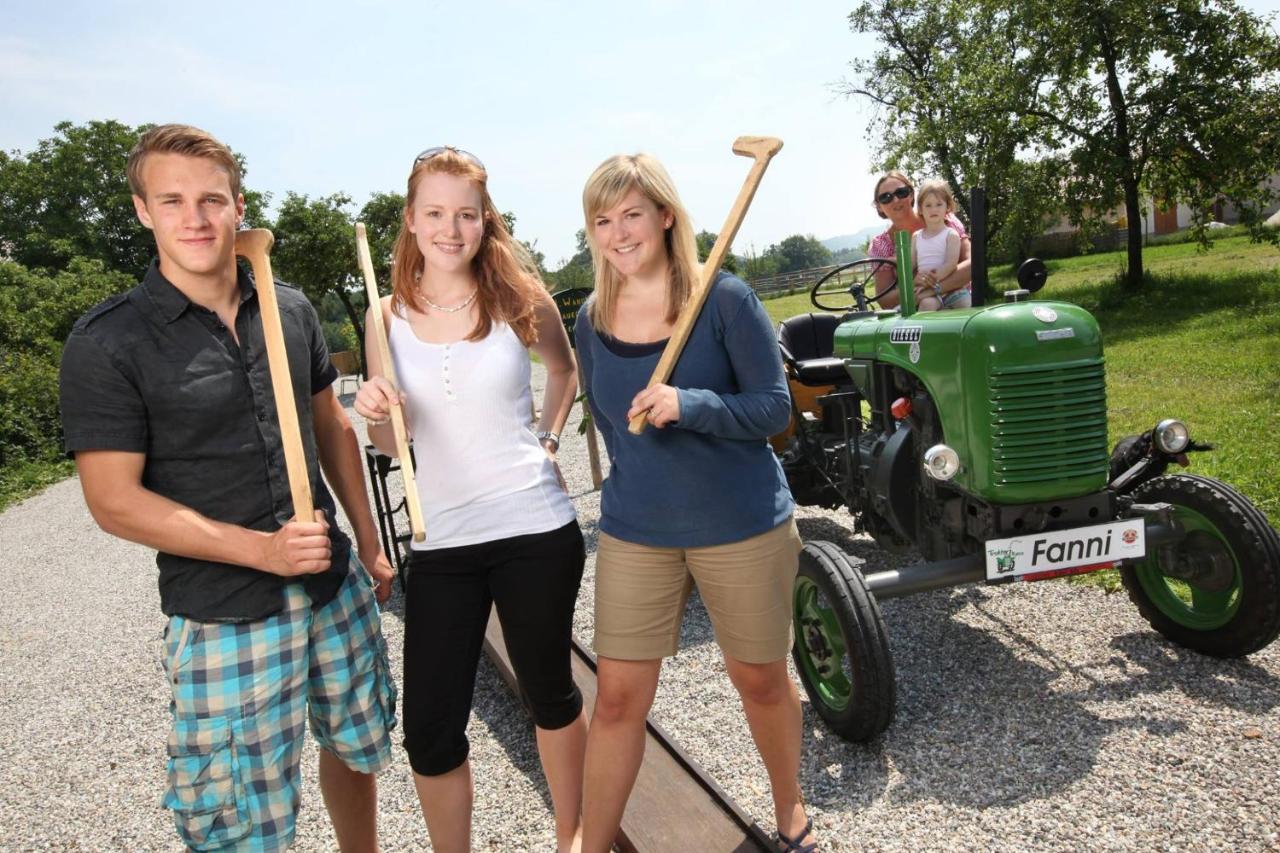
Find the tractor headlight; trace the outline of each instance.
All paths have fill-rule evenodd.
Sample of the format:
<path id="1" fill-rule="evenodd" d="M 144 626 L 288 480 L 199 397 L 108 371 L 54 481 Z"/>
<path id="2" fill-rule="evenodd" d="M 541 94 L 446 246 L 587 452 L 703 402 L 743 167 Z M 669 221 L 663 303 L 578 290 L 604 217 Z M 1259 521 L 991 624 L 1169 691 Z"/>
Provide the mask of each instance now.
<path id="1" fill-rule="evenodd" d="M 928 449 L 925 453 L 923 459 L 923 467 L 926 474 L 937 481 L 946 481 L 951 479 L 960 471 L 960 459 L 956 451 L 944 444 L 938 444 Z"/>
<path id="2" fill-rule="evenodd" d="M 1158 423 L 1152 433 L 1154 441 L 1158 449 L 1167 454 L 1178 454 L 1184 451 L 1189 443 L 1189 431 L 1185 424 L 1175 419 L 1166 419 Z"/>

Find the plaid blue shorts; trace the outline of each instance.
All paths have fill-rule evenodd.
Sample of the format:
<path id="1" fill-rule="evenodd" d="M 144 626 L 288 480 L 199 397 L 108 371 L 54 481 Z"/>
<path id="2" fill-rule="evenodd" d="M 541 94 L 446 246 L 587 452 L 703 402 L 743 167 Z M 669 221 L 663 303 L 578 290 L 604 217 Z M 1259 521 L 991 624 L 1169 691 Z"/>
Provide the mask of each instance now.
<path id="1" fill-rule="evenodd" d="M 191 849 L 253 851 L 285 849 L 292 843 L 300 800 L 300 762 L 306 718 L 318 743 L 356 771 L 376 773 L 392 761 L 391 731 L 395 725 L 396 691 L 389 666 L 371 579 L 353 553 L 347 579 L 332 602 L 314 611 L 301 582 L 285 586 L 285 609 L 270 618 L 248 623 L 203 623 L 173 615 L 165 632 L 163 663 L 172 693 L 172 726 L 168 743 L 168 788 L 161 805 L 172 810 L 180 837 Z"/>

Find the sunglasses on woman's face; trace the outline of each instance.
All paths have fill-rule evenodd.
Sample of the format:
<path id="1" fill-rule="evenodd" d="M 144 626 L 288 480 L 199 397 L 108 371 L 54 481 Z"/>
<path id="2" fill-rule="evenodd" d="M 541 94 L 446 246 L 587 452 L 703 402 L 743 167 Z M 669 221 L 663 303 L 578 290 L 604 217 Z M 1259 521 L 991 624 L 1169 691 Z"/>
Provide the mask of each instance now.
<path id="1" fill-rule="evenodd" d="M 911 196 L 913 191 L 911 187 L 904 185 L 894 190 L 882 192 L 876 197 L 878 202 L 883 205 L 891 203 L 895 198 L 900 199 L 905 199 Z"/>
<path id="2" fill-rule="evenodd" d="M 438 146 L 429 148 L 421 152 L 415 159 L 413 165 L 416 167 L 419 163 L 430 159 L 447 151 L 451 151 L 467 160 L 482 170 L 486 170 L 483 164 L 474 154 L 452 146 Z"/>

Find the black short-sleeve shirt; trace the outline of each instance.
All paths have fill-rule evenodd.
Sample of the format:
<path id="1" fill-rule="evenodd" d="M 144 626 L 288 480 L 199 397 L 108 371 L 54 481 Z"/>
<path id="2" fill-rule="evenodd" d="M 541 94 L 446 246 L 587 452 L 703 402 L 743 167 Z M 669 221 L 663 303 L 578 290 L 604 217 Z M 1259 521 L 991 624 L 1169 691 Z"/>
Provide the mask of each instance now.
<path id="1" fill-rule="evenodd" d="M 277 530 L 294 515 L 260 317 L 260 305 L 250 275 L 238 270 L 240 298 L 234 338 L 214 312 L 193 303 L 162 275 L 154 261 L 140 285 L 102 303 L 77 320 L 64 348 L 60 378 L 60 400 L 66 451 L 119 450 L 146 454 L 143 486 L 213 519 L 265 532 Z M 162 611 L 204 621 L 253 621 L 278 612 L 283 606 L 282 586 L 293 580 L 246 567 L 163 553 L 157 554 Z M 334 502 L 319 474 L 310 398 L 336 379 L 315 311 L 299 290 L 277 282 L 276 289 L 315 506 L 334 519 Z M 305 576 L 304 582 L 315 606 L 331 601 L 345 577 L 351 541 L 332 523 L 332 565 L 326 573 Z"/>

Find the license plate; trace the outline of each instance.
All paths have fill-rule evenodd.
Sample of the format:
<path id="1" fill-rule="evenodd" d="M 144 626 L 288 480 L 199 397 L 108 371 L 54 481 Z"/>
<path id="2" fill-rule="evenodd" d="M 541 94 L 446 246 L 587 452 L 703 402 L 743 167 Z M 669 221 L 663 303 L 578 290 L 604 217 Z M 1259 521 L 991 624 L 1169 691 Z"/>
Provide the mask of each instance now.
<path id="1" fill-rule="evenodd" d="M 1145 527 L 1143 519 L 1137 518 L 1073 529 L 1029 534 L 986 542 L 986 576 L 988 580 L 1000 580 L 1034 575 L 1048 577 L 1085 567 L 1101 568 L 1113 565 L 1118 561 L 1145 557 Z"/>

